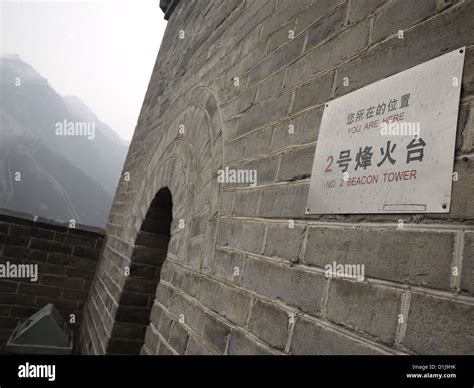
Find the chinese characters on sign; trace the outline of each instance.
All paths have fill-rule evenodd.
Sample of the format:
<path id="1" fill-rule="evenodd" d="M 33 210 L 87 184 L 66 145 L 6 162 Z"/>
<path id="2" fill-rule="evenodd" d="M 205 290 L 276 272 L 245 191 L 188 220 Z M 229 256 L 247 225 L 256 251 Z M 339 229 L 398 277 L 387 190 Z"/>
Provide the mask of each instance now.
<path id="1" fill-rule="evenodd" d="M 383 102 L 379 103 L 375 106 L 371 106 L 366 109 L 359 110 L 355 113 L 350 113 L 347 117 L 347 124 L 349 125 L 355 122 L 364 120 L 364 118 L 368 119 L 377 116 L 383 115 L 386 111 L 389 112 L 396 110 L 399 108 L 401 109 L 409 106 L 408 103 L 411 94 L 406 94 L 401 96 L 399 106 L 397 99 L 390 99 L 387 103 Z"/>
<path id="2" fill-rule="evenodd" d="M 320 128 L 307 203 L 306 214 L 391 213 L 409 212 L 413 213 L 448 212 L 450 204 L 457 118 L 465 49 L 459 49 L 367 86 L 326 104 Z"/>

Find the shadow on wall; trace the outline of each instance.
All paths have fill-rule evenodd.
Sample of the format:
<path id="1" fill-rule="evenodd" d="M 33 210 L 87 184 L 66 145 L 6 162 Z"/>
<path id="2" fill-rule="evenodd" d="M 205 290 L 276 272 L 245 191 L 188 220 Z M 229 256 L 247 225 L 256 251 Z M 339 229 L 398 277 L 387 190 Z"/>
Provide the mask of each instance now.
<path id="1" fill-rule="evenodd" d="M 144 343 L 145 333 L 150 323 L 150 314 L 155 298 L 156 289 L 160 280 L 160 272 L 167 255 L 172 218 L 172 197 L 169 188 L 162 188 L 156 194 L 146 215 L 136 239 L 134 251 L 132 255 L 129 271 L 119 303 L 110 341 L 107 350 L 107 354 L 139 354 Z"/>

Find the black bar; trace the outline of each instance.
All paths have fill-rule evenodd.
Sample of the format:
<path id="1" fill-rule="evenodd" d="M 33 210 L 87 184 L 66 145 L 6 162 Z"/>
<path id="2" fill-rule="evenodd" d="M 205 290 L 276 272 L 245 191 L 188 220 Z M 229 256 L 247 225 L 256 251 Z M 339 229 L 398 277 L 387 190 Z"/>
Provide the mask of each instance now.
<path id="1" fill-rule="evenodd" d="M 263 387 L 268 387 L 270 383 L 278 383 L 278 386 L 296 387 L 300 384 L 317 387 L 418 387 L 474 387 L 474 356 L 292 356 L 288 357 L 276 356 L 228 356 L 224 357 L 210 356 L 66 356 L 0 356 L 0 388 L 38 385 L 62 387 L 80 386 L 85 387 L 110 386 L 114 384 L 118 386 L 147 387 L 155 386 L 192 384 L 196 387 L 211 384 L 217 384 L 221 387 L 239 385 L 244 387 L 259 384 Z M 44 377 L 31 377 L 32 365 L 51 366 L 50 372 L 54 364 L 54 381 L 49 381 L 47 376 L 53 376 L 46 368 L 35 369 L 36 373 L 43 372 Z M 20 370 L 25 374 L 27 366 L 30 377 L 19 377 Z M 417 374 L 421 377 L 408 377 L 408 374 Z"/>

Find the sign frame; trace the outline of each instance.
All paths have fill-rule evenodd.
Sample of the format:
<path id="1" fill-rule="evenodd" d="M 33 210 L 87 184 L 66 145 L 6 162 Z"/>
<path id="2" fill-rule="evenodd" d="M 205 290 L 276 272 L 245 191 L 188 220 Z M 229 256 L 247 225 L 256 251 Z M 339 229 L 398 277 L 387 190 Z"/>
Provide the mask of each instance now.
<path id="1" fill-rule="evenodd" d="M 326 103 L 321 121 L 306 205 L 306 214 L 376 214 L 399 213 L 446 213 L 450 212 L 455 146 L 460 96 L 465 53 L 465 46 L 363 87 Z M 376 115 L 380 111 L 371 109 L 396 99 L 397 104 L 392 112 Z M 391 157 L 391 149 L 397 152 L 396 157 Z M 408 127 L 412 128 L 412 133 L 405 133 Z M 405 97 L 405 106 L 401 101 Z M 379 165 L 381 159 L 385 159 L 383 163 Z M 402 135 L 402 127 L 406 128 Z"/>

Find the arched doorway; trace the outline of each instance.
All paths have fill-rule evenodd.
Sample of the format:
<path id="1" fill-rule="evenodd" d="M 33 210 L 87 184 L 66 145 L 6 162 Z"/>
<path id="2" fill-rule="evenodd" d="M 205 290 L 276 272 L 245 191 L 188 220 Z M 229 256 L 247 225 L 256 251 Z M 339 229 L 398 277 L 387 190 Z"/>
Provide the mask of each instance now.
<path id="1" fill-rule="evenodd" d="M 169 188 L 162 188 L 157 193 L 151 203 L 136 239 L 129 269 L 129 274 L 126 278 L 116 315 L 111 337 L 107 349 L 107 354 L 139 354 L 144 342 L 145 332 L 150 320 L 150 315 L 160 277 L 161 268 L 167 256 L 168 245 L 170 240 L 170 233 L 172 218 L 172 196 Z"/>
<path id="2" fill-rule="evenodd" d="M 160 188 L 167 187 L 173 195 L 173 221 L 184 220 L 172 226 L 168 255 L 165 265 L 170 264 L 166 271 L 170 276 L 163 288 L 174 288 L 181 277 L 174 275 L 177 264 L 190 268 L 185 271 L 208 272 L 214 263 L 214 244 L 217 234 L 218 215 L 220 207 L 220 187 L 214 175 L 223 165 L 223 146 L 222 119 L 216 96 L 210 88 L 199 86 L 178 101 L 174 109 L 168 113 L 159 130 L 149 134 L 145 144 L 133 146 L 130 152 L 142 155 L 139 162 L 130 157 L 123 170 L 129 172 L 132 181 L 121 180 L 108 221 L 107 238 L 86 305 L 81 332 L 81 351 L 85 354 L 139 354 L 145 331 L 146 335 L 144 353 L 153 354 L 157 349 L 151 349 L 156 336 L 160 341 L 159 352 L 167 339 L 160 328 L 148 323 L 160 313 L 153 314 L 153 307 L 157 310 L 177 305 L 171 300 L 166 301 L 166 295 L 159 296 L 159 303 L 151 304 L 160 279 L 151 280 L 138 273 L 136 265 L 130 276 L 125 276 L 123 268 L 142 262 L 142 258 L 160 258 L 152 249 L 157 249 L 149 235 L 145 234 L 150 204 Z M 180 124 L 189 129 L 181 133 L 175 130 Z M 171 200 L 155 199 L 154 204 L 161 202 L 171 204 Z M 134 319 L 135 315 L 144 320 L 138 325 Z M 162 263 L 165 253 L 162 258 L 151 263 Z M 145 293 L 153 296 L 144 298 Z M 140 309 L 146 309 L 145 315 Z M 162 270 L 161 277 L 165 277 Z"/>

